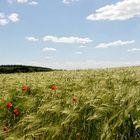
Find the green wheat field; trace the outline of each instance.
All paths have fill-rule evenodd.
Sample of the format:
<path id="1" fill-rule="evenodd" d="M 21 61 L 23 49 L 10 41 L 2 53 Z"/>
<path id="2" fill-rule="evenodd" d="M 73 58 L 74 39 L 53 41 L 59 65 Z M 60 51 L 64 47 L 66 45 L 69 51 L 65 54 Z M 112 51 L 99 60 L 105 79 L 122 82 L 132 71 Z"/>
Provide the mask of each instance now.
<path id="1" fill-rule="evenodd" d="M 135 67 L 116 68 L 104 69 L 88 70 L 58 71 L 48 72 L 28 73 L 6 74 L 0 74 L 0 140 L 139 140 L 140 138 L 140 67 Z M 17 109 L 17 115 L 13 110 Z M 21 88 L 25 86 L 25 91 Z M 52 89 L 53 85 L 57 89 Z M 6 105 L 10 102 L 11 106 Z"/>

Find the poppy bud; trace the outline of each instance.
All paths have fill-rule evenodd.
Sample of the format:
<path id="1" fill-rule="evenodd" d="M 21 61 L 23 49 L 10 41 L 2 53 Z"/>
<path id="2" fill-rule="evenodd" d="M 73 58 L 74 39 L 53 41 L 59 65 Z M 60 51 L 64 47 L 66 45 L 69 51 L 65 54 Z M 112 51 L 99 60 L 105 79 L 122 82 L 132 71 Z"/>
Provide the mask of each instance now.
<path id="1" fill-rule="evenodd" d="M 17 117 L 19 114 L 19 110 L 18 109 L 14 109 L 13 112 Z"/>

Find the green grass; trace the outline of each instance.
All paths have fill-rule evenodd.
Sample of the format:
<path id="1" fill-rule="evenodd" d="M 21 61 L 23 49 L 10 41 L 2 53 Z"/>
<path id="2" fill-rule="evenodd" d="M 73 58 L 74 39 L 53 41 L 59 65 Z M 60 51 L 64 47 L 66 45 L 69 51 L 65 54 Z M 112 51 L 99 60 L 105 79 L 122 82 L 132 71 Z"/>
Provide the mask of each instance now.
<path id="1" fill-rule="evenodd" d="M 13 74 L 0 74 L 0 140 L 139 140 L 140 138 L 140 67 L 129 67 L 125 68 L 104 69 L 92 70 L 64 71 L 56 71 L 43 73 Z M 20 115 L 16 117 L 13 113 L 14 108 L 20 109 Z M 7 101 L 13 103 L 13 108 L 8 109 L 6 106 Z M 22 91 L 21 87 L 26 84 L 28 87 L 28 91 Z M 56 91 L 51 90 L 52 85 L 58 86 Z M 8 128 L 7 132 L 2 131 L 4 127 Z M 77 98 L 74 103 L 73 98 Z"/>

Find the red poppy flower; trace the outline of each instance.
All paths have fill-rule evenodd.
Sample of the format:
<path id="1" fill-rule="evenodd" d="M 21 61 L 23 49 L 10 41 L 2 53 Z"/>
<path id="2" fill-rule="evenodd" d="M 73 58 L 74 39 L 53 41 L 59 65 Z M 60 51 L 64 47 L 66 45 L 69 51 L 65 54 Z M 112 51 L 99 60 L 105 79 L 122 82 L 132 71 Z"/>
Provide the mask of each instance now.
<path id="1" fill-rule="evenodd" d="M 75 97 L 73 97 L 72 100 L 73 102 L 77 102 L 77 98 Z"/>
<path id="2" fill-rule="evenodd" d="M 19 111 L 18 109 L 14 109 L 13 112 L 16 116 L 18 116 L 20 112 Z"/>
<path id="3" fill-rule="evenodd" d="M 7 132 L 8 130 L 7 126 L 6 128 L 5 126 L 3 129 L 4 132 Z"/>
<path id="4" fill-rule="evenodd" d="M 23 85 L 22 87 L 22 91 L 27 91 L 27 89 L 28 89 L 26 85 Z"/>
<path id="5" fill-rule="evenodd" d="M 56 85 L 52 86 L 52 90 L 56 90 L 58 88 L 55 86 Z"/>
<path id="6" fill-rule="evenodd" d="M 9 101 L 6 105 L 8 109 L 9 108 L 12 107 L 12 103 L 10 102 Z"/>

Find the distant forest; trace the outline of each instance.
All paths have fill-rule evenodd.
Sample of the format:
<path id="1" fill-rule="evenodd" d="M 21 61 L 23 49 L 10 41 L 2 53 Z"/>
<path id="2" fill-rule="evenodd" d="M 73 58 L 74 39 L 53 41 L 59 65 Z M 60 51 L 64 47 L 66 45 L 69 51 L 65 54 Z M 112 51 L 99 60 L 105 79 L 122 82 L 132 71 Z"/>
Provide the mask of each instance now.
<path id="1" fill-rule="evenodd" d="M 18 65 L 0 65 L 0 74 L 5 73 L 20 73 L 35 72 L 45 72 L 52 71 L 54 70 L 50 68 L 38 67 L 32 66 Z"/>

